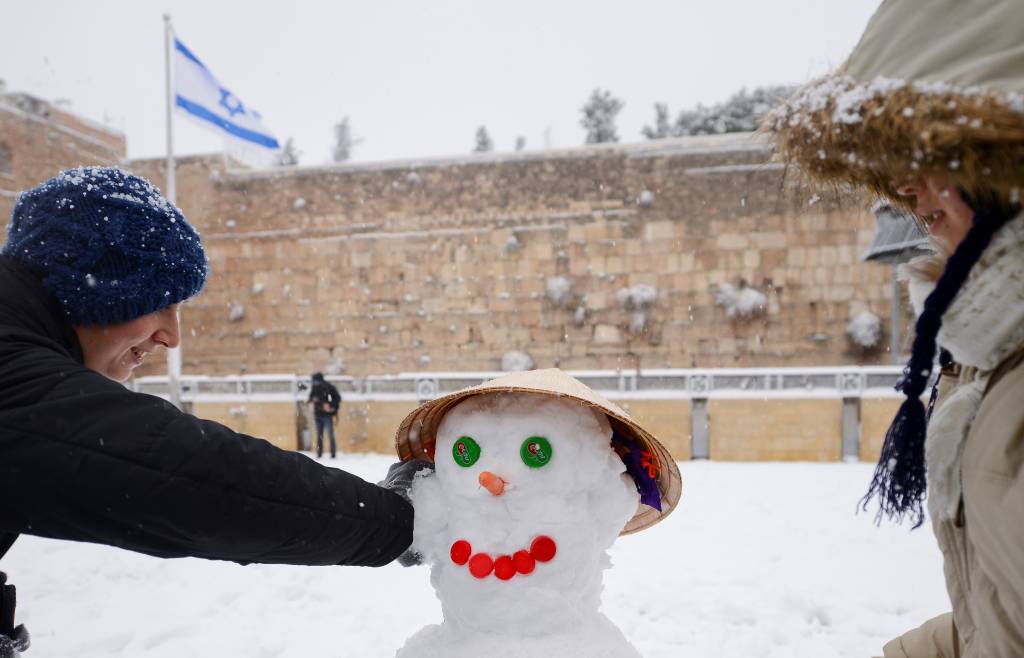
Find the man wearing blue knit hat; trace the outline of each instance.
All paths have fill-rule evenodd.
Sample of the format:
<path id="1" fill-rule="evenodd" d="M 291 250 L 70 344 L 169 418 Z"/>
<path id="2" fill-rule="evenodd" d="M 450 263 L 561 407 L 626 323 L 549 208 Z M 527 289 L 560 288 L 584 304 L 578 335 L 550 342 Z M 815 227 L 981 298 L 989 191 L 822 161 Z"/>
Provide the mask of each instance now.
<path id="1" fill-rule="evenodd" d="M 400 555 L 412 543 L 413 509 L 404 498 L 388 489 L 407 486 L 417 465 L 391 473 L 382 487 L 207 420 L 185 414 L 160 398 L 130 391 L 121 384 L 155 347 L 174 348 L 179 342 L 177 306 L 202 289 L 210 269 L 198 235 L 181 213 L 148 181 L 115 168 L 83 168 L 64 172 L 20 196 L 13 210 L 7 242 L 0 252 L 0 558 L 20 533 L 105 544 L 161 557 L 197 557 L 249 563 L 382 566 Z M 0 655 L 14 655 L 28 645 L 27 632 L 13 624 L 14 590 L 0 573 Z"/>

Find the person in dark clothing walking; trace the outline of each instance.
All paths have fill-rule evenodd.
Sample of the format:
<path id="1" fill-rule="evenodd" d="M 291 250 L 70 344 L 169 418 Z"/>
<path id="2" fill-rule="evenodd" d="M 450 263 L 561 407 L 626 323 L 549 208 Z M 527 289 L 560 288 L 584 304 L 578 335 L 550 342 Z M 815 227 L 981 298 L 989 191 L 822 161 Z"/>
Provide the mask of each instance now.
<path id="1" fill-rule="evenodd" d="M 334 385 L 326 381 L 322 373 L 317 372 L 312 375 L 312 384 L 308 402 L 313 405 L 316 430 L 316 449 L 318 458 L 322 457 L 323 451 L 323 436 L 325 427 L 328 431 L 330 446 L 330 456 L 333 460 L 336 456 L 336 445 L 334 424 L 342 399 L 339 391 Z"/>
<path id="2" fill-rule="evenodd" d="M 216 423 L 185 414 L 161 398 L 128 390 L 121 384 L 156 347 L 172 348 L 179 344 L 177 305 L 201 290 L 209 268 L 199 237 L 182 214 L 147 181 L 112 167 L 69 170 L 20 196 L 13 210 L 7 242 L 0 252 L 0 558 L 20 534 L 104 544 L 164 558 L 189 556 L 242 563 L 384 566 L 403 553 L 412 542 L 413 510 L 404 495 L 415 469 L 390 474 L 381 487 Z M 14 589 L 4 583 L 0 603 L 0 649 L 24 650 L 28 636 L 13 624 Z"/>

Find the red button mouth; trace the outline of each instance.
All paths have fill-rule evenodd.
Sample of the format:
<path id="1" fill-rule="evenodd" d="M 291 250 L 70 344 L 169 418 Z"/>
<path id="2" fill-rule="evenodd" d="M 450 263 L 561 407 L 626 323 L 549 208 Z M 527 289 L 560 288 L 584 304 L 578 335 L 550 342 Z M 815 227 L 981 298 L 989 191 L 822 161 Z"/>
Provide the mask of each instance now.
<path id="1" fill-rule="evenodd" d="M 538 562 L 543 563 L 551 561 L 557 553 L 557 544 L 553 539 L 545 535 L 540 535 L 533 539 L 529 550 L 518 550 L 512 555 L 501 555 L 495 558 L 485 552 L 473 553 L 471 543 L 460 538 L 451 545 L 450 556 L 453 563 L 460 566 L 468 564 L 470 574 L 479 579 L 485 579 L 493 573 L 499 580 L 508 581 L 517 575 L 526 576 L 534 571 Z"/>

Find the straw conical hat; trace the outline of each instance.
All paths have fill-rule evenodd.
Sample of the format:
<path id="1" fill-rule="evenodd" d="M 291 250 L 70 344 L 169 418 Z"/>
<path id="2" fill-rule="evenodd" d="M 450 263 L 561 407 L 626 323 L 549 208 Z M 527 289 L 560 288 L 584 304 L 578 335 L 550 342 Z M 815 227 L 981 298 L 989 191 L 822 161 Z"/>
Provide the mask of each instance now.
<path id="1" fill-rule="evenodd" d="M 675 507 L 681 495 L 682 487 L 679 470 L 669 451 L 652 435 L 633 421 L 626 412 L 576 379 L 557 368 L 511 373 L 481 384 L 426 402 L 409 414 L 401 423 L 396 433 L 395 441 L 397 453 L 402 461 L 418 458 L 432 461 L 437 430 L 446 414 L 464 399 L 476 395 L 505 392 L 521 392 L 542 394 L 572 399 L 601 411 L 606 415 L 615 430 L 627 438 L 638 442 L 642 449 L 654 456 L 657 470 L 656 481 L 661 497 L 661 511 L 642 504 L 620 534 L 629 534 L 651 526 L 667 516 Z"/>

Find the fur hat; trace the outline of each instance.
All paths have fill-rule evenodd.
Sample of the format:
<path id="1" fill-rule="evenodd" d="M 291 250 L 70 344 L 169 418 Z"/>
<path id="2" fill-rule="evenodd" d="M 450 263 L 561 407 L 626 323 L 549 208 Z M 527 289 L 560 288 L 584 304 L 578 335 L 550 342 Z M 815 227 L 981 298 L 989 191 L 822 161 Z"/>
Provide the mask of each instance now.
<path id="1" fill-rule="evenodd" d="M 761 129 L 773 135 L 781 158 L 793 164 L 815 183 L 838 184 L 845 183 L 867 188 L 907 209 L 908 201 L 896 194 L 892 184 L 930 174 L 948 177 L 965 190 L 992 189 L 1009 202 L 1016 202 L 1017 190 L 1024 185 L 1024 47 L 1024 3 L 1014 0 L 887 0 L 874 14 L 854 51 L 836 72 L 807 85 L 767 117 Z"/>
<path id="2" fill-rule="evenodd" d="M 510 373 L 476 386 L 470 387 L 426 402 L 409 414 L 400 424 L 395 437 L 396 450 L 401 460 L 422 459 L 433 461 L 436 433 L 445 415 L 466 398 L 477 395 L 513 392 L 533 393 L 573 400 L 605 414 L 613 428 L 612 446 L 622 457 L 641 494 L 641 505 L 620 534 L 629 534 L 653 525 L 663 519 L 675 508 L 682 493 L 681 477 L 677 466 L 668 450 L 652 435 L 631 419 L 624 410 L 560 369 L 553 368 Z M 645 503 L 645 487 L 656 488 L 657 509 Z"/>
<path id="3" fill-rule="evenodd" d="M 65 171 L 38 186 L 21 194 L 14 207 L 3 252 L 39 274 L 44 287 L 57 297 L 72 325 L 101 325 L 125 322 L 181 302 L 201 291 L 208 273 L 208 263 L 198 234 L 176 207 L 169 203 L 150 182 L 117 168 L 90 167 Z"/>

